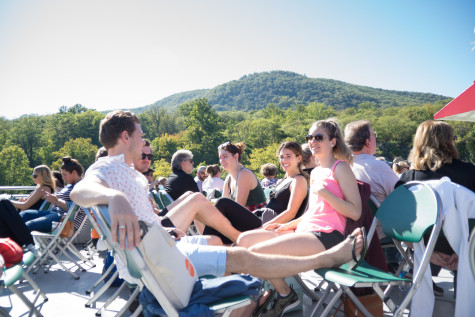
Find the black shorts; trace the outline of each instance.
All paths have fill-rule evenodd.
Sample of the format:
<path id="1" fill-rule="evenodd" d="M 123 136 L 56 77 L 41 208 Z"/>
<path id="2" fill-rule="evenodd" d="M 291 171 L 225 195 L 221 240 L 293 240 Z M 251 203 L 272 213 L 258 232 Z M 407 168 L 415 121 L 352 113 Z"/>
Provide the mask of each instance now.
<path id="1" fill-rule="evenodd" d="M 316 236 L 324 246 L 326 250 L 330 249 L 331 248 L 344 240 L 344 236 L 339 231 L 335 230 L 329 233 L 324 232 L 312 231 L 310 233 Z"/>
<path id="2" fill-rule="evenodd" d="M 162 218 L 161 219 L 161 225 L 164 227 L 175 227 L 171 220 L 167 217 L 166 216 Z"/>

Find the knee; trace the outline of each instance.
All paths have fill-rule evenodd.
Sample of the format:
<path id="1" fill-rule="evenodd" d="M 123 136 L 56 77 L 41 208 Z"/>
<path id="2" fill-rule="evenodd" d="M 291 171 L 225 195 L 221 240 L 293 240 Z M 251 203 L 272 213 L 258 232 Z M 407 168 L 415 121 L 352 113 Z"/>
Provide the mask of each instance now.
<path id="1" fill-rule="evenodd" d="M 192 192 L 190 192 L 190 199 L 193 200 L 194 203 L 199 203 L 208 202 L 208 201 L 204 195 L 200 193 Z"/>
<path id="2" fill-rule="evenodd" d="M 249 243 L 249 236 L 247 232 L 242 232 L 238 237 L 236 244 L 241 247 L 248 248 L 250 246 Z"/>

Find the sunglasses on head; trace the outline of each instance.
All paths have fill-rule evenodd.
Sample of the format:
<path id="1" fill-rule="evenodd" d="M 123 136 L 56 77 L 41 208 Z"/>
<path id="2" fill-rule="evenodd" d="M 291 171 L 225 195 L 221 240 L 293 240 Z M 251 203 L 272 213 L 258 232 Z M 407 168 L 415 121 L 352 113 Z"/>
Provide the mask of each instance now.
<path id="1" fill-rule="evenodd" d="M 145 160 L 147 158 L 148 160 L 152 160 L 153 158 L 153 154 L 150 154 L 142 153 L 142 160 Z"/>
<path id="2" fill-rule="evenodd" d="M 32 177 L 35 179 L 39 176 L 35 174 L 32 174 Z"/>
<path id="3" fill-rule="evenodd" d="M 316 134 L 314 135 L 307 135 L 306 137 L 306 141 L 308 142 L 313 140 L 314 138 L 316 142 L 322 142 L 324 139 L 324 135 L 322 134 Z"/>

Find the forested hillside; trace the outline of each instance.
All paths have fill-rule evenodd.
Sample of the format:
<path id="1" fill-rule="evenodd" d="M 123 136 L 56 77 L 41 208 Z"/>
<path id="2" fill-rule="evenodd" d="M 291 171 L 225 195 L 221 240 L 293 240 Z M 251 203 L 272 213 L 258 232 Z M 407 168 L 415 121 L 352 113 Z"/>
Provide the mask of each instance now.
<path id="1" fill-rule="evenodd" d="M 312 102 L 283 109 L 272 103 L 259 110 L 218 112 L 212 108 L 207 100 L 202 98 L 182 103 L 176 111 L 155 107 L 138 115 L 146 138 L 151 139 L 154 150 L 153 166 L 156 176 L 168 176 L 170 172 L 170 158 L 176 150 L 183 148 L 191 150 L 194 154 L 195 166 L 218 163 L 217 146 L 226 141 L 236 142 L 243 141 L 247 146 L 243 159 L 243 164 L 258 173 L 262 163 L 271 162 L 278 165 L 276 150 L 283 140 L 294 140 L 303 144 L 308 130 L 314 121 L 331 117 L 340 119 L 343 128 L 349 122 L 362 119 L 369 120 L 377 134 L 377 155 L 385 156 L 390 161 L 396 156 L 407 157 L 412 144 L 412 139 L 418 125 L 425 120 L 432 119 L 434 114 L 446 104 L 448 100 L 410 106 L 390 107 L 376 107 L 366 103 L 357 108 L 349 108 L 340 110 L 322 103 Z M 100 146 L 98 135 L 99 124 L 104 114 L 78 105 L 68 108 L 62 107 L 58 113 L 46 116 L 28 115 L 11 121 L 0 116 L 0 185 L 33 185 L 31 175 L 33 166 L 45 164 L 55 169 L 59 169 L 61 157 L 68 155 L 79 160 L 86 169 L 94 160 L 94 154 Z M 448 122 L 454 127 L 457 138 L 455 142 L 463 160 L 475 162 L 475 125 L 470 122 Z"/>
<path id="2" fill-rule="evenodd" d="M 223 84 L 211 89 L 196 90 L 172 95 L 157 102 L 152 105 L 132 110 L 140 113 L 149 109 L 154 106 L 158 106 L 171 110 L 177 109 L 179 105 L 187 101 L 198 98 L 206 98 L 211 106 L 217 111 L 240 110 L 245 111 L 262 109 L 271 103 L 275 104 L 280 108 L 287 108 L 299 105 L 305 105 L 311 102 L 319 102 L 338 110 L 365 105 L 384 107 L 416 105 L 431 103 L 449 98 L 443 96 L 425 93 L 386 90 L 350 84 L 336 80 L 311 78 L 291 72 L 279 71 L 272 71 L 243 76 L 242 78 Z"/>

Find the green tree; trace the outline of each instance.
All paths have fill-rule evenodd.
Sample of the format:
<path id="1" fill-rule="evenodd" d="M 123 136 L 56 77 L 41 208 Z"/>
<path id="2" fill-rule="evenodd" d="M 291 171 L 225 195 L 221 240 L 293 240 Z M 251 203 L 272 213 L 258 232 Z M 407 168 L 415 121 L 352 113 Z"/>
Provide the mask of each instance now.
<path id="1" fill-rule="evenodd" d="M 152 165 L 153 170 L 154 168 L 154 177 L 166 177 L 168 178 L 171 174 L 172 173 L 171 166 L 170 162 L 162 158 L 163 159 L 156 160 Z"/>
<path id="2" fill-rule="evenodd" d="M 186 127 L 185 134 L 185 143 L 188 149 L 192 151 L 196 161 L 203 161 L 210 162 L 215 160 L 217 148 L 223 138 L 223 128 L 216 111 L 213 110 L 206 99 L 197 99 L 181 105 L 179 109 L 182 114 L 187 114 L 184 121 Z"/>
<path id="3" fill-rule="evenodd" d="M 31 167 L 42 164 L 39 158 L 38 153 L 41 146 L 41 137 L 43 132 L 44 122 L 43 118 L 35 115 L 26 115 L 28 116 L 23 116 L 16 120 L 14 120 L 13 127 L 11 131 L 10 140 L 11 138 L 11 144 L 16 144 L 20 146 L 24 151 L 27 156 L 30 163 Z"/>
<path id="4" fill-rule="evenodd" d="M 78 139 L 68 140 L 64 145 L 58 152 L 53 153 L 54 156 L 58 158 L 52 165 L 52 169 L 59 169 L 62 163 L 61 157 L 68 156 L 78 160 L 85 170 L 93 163 L 95 159 L 95 155 L 98 149 L 95 145 L 91 143 L 91 139 L 79 138 Z"/>
<path id="5" fill-rule="evenodd" d="M 15 145 L 6 147 L 0 152 L 0 184 L 7 186 L 18 186 L 33 185 L 33 182 L 31 178 L 32 168 L 29 167 L 29 163 L 28 158 L 23 149 Z"/>
<path id="6" fill-rule="evenodd" d="M 154 155 L 157 160 L 163 159 L 166 161 L 170 161 L 172 156 L 177 150 L 183 146 L 183 142 L 180 141 L 180 137 L 177 135 L 170 135 L 166 133 L 159 137 L 155 138 L 151 143 L 154 150 Z"/>
<path id="7" fill-rule="evenodd" d="M 263 148 L 257 148 L 253 150 L 249 156 L 250 168 L 261 180 L 264 176 L 260 174 L 260 169 L 262 165 L 268 163 L 272 163 L 279 167 L 280 167 L 279 159 L 276 154 L 277 150 L 281 144 L 275 143 Z M 284 174 L 280 169 L 277 175 L 277 178 L 282 178 Z"/>

